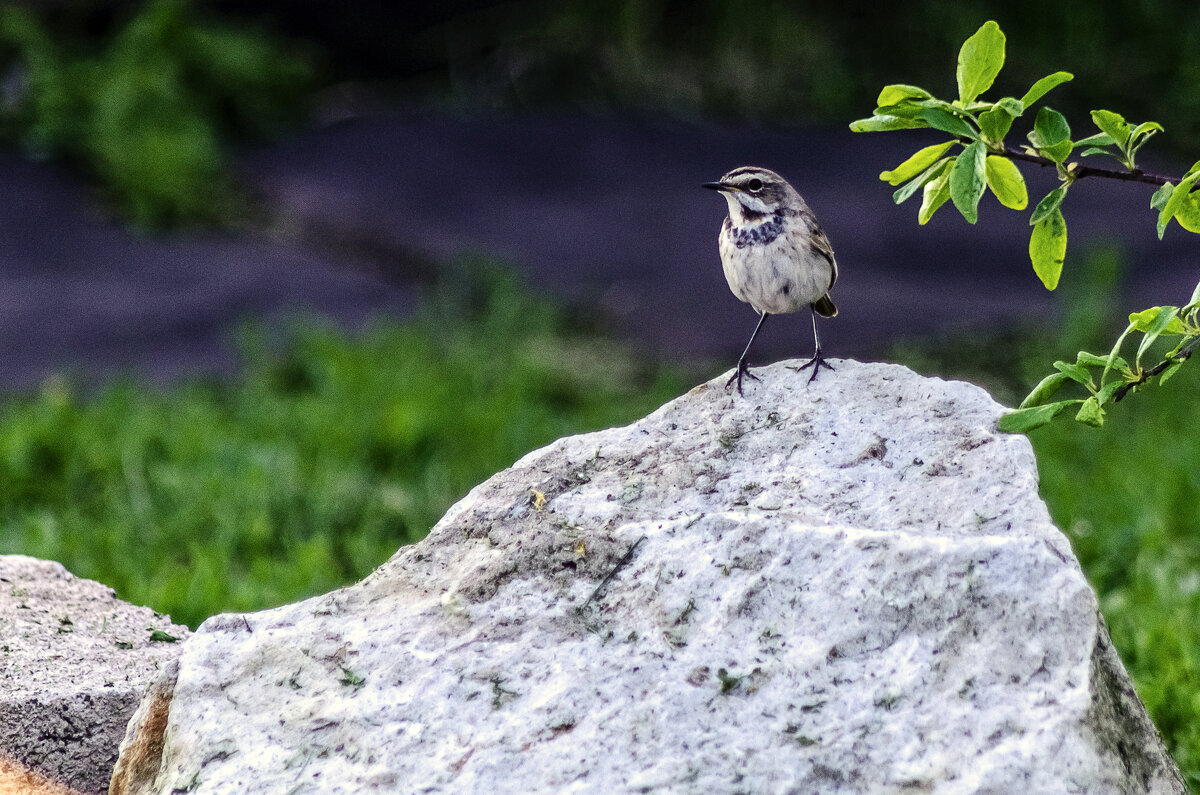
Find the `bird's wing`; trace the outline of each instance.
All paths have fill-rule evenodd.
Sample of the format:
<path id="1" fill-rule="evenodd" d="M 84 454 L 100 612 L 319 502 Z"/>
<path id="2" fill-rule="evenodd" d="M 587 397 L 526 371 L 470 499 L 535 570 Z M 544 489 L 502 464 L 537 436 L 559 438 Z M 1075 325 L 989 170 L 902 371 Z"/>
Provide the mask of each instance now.
<path id="1" fill-rule="evenodd" d="M 811 212 L 804 212 L 803 218 L 808 228 L 809 234 L 809 244 L 813 251 L 827 259 L 831 267 L 831 277 L 829 289 L 833 288 L 838 276 L 838 267 L 831 243 Z"/>

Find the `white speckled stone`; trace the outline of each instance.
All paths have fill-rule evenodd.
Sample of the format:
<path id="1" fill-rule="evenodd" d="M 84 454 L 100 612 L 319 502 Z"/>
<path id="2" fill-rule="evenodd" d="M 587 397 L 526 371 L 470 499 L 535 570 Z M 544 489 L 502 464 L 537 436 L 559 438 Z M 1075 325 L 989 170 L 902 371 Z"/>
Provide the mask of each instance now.
<path id="1" fill-rule="evenodd" d="M 171 701 L 161 762 L 120 792 L 526 792 L 986 792 L 1184 792 L 1182 783 L 1112 649 L 1092 592 L 1038 496 L 1035 462 L 1027 439 L 994 430 L 1001 408 L 976 386 L 920 377 L 899 366 L 837 361 L 811 385 L 784 364 L 758 369 L 742 400 L 716 378 L 630 426 L 559 440 L 480 485 L 449 512 L 425 541 L 403 549 L 364 582 L 325 596 L 257 614 L 213 617 L 186 643 Z M 127 739 L 156 730 L 135 720 Z"/>
<path id="2" fill-rule="evenodd" d="M 110 587 L 72 575 L 60 563 L 19 555 L 1 555 L 0 560 L 0 792 L 31 792 L 41 782 L 49 792 L 56 786 L 66 791 L 93 793 L 106 791 L 122 736 L 147 684 L 180 653 L 180 644 L 152 640 L 155 629 L 174 639 L 188 636 L 188 628 L 172 624 L 170 618 L 119 600 Z"/>

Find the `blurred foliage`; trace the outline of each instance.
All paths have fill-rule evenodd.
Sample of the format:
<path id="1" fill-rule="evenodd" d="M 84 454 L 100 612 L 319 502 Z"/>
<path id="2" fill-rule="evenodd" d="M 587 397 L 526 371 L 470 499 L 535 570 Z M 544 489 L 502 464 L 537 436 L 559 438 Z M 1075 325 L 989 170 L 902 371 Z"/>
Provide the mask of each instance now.
<path id="1" fill-rule="evenodd" d="M 117 207 L 138 225 L 157 227 L 192 221 L 221 221 L 232 217 L 237 193 L 225 169 L 225 139 L 233 134 L 270 132 L 298 114 L 312 79 L 310 62 L 296 48 L 286 48 L 264 33 L 222 25 L 200 16 L 184 0 L 152 0 L 114 29 L 100 34 L 73 30 L 67 25 L 51 26 L 30 8 L 8 7 L 0 10 L 0 68 L 5 69 L 0 108 L 0 134 L 17 141 L 36 157 L 64 157 L 80 165 L 106 188 Z"/>
<path id="2" fill-rule="evenodd" d="M 90 397 L 57 382 L 30 397 L 7 399 L 0 407 L 0 550 L 58 560 L 76 574 L 111 584 L 124 599 L 153 607 L 193 626 L 215 612 L 257 609 L 330 590 L 366 575 L 403 545 L 417 540 L 470 488 L 528 451 L 564 435 L 634 420 L 684 389 L 681 377 L 641 363 L 626 350 L 577 332 L 540 296 L 527 295 L 508 279 L 493 275 L 482 281 L 465 277 L 441 289 L 416 322 L 378 324 L 357 338 L 321 325 L 299 324 L 280 342 L 261 332 L 247 335 L 244 376 L 229 383 L 189 383 L 159 392 L 128 383 L 106 386 Z"/>
<path id="3" fill-rule="evenodd" d="M 321 85 L 350 80 L 323 95 L 326 114 L 346 115 L 399 85 L 410 99 L 442 101 L 468 110 L 545 108 L 561 105 L 690 117 L 713 115 L 736 120 L 846 122 L 875 97 L 879 85 L 899 80 L 946 90 L 957 45 L 985 19 L 996 19 L 1016 43 L 998 93 L 1019 95 L 1040 75 L 1067 68 L 1078 78 L 1069 98 L 1055 105 L 1068 114 L 1083 115 L 1096 106 L 1117 105 L 1131 118 L 1156 118 L 1168 128 L 1171 144 L 1185 151 L 1200 147 L 1200 16 L 1182 0 L 1118 0 L 1103 4 L 1043 3 L 1036 0 L 971 0 L 858 6 L 824 0 L 800 3 L 783 0 L 612 0 L 604 4 L 580 0 L 455 0 L 400 13 L 381 0 L 344 7 L 308 0 L 260 0 L 252 5 L 225 0 L 153 0 L 110 3 L 77 0 L 0 8 L 0 132 L 39 156 L 65 157 L 87 169 L 128 216 L 148 227 L 237 216 L 224 155 L 230 135 L 271 131 L 298 119 Z M 260 21 L 269 14 L 272 28 L 324 44 L 325 52 L 265 33 Z"/>
<path id="4" fill-rule="evenodd" d="M 602 108 L 636 108 L 684 115 L 716 113 L 743 119 L 848 121 L 875 98 L 879 85 L 900 82 L 948 91 L 958 45 L 985 20 L 994 18 L 1016 43 L 998 94 L 1020 96 L 1038 77 L 1064 68 L 1078 78 L 1071 101 L 1056 104 L 1062 111 L 1085 116 L 1090 109 L 1118 103 L 1131 118 L 1161 119 L 1178 146 L 1196 148 L 1200 135 L 1200 21 L 1193 4 L 1179 0 L 1116 0 L 1106 3 L 1045 3 L 1040 0 L 964 0 L 954 3 L 920 0 L 902 4 L 851 4 L 826 0 L 798 3 L 787 0 L 615 0 L 603 4 L 580 0 L 517 0 L 456 17 L 414 37 L 409 49 L 424 54 L 428 63 L 443 61 L 449 93 L 467 105 L 533 106 L 562 102 Z"/>
<path id="5" fill-rule="evenodd" d="M 1058 527 L 1066 533 L 1098 597 L 1116 647 L 1154 721 L 1193 791 L 1200 789 L 1200 622 L 1200 475 L 1200 424 L 1193 422 L 1200 372 L 1185 367 L 1148 402 L 1118 404 L 1109 411 L 1107 431 L 1099 432 L 1071 423 L 1050 424 L 1029 434 L 1038 459 L 1042 494 Z M 975 337 L 950 338 L 929 347 L 903 346 L 897 358 L 924 373 L 972 380 L 985 386 L 1000 400 L 1011 406 L 1040 376 L 1047 357 L 1101 344 L 1125 323 L 1117 305 L 1121 291 L 1121 253 L 1101 246 L 1083 258 L 1087 279 L 1073 279 L 1059 287 L 1065 316 L 1053 335 L 1034 328 L 992 340 Z"/>

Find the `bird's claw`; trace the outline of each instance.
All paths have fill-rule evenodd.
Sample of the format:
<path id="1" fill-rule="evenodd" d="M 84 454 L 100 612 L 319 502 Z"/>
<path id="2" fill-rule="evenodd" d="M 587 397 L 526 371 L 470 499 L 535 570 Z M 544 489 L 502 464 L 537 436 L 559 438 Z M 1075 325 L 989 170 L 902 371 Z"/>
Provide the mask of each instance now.
<path id="1" fill-rule="evenodd" d="M 726 389 L 736 381 L 739 396 L 743 396 L 743 392 L 742 385 L 744 376 L 759 382 L 761 379 L 750 371 L 749 365 L 744 360 L 740 360 L 735 372 L 726 383 Z"/>
<path id="2" fill-rule="evenodd" d="M 806 363 L 798 367 L 789 368 L 798 373 L 812 366 L 812 373 L 808 381 L 810 385 L 816 378 L 820 368 L 823 367 L 832 370 L 836 369 L 827 362 L 820 348 L 817 348 L 813 358 Z"/>

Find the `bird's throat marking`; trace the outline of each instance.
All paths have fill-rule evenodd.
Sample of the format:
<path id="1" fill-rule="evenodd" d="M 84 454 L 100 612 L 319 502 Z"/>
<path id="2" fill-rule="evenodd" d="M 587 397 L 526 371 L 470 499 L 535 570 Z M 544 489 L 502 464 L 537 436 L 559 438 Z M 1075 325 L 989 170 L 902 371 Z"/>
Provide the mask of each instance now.
<path id="1" fill-rule="evenodd" d="M 753 226 L 739 227 L 731 227 L 731 236 L 736 247 L 742 249 L 748 246 L 769 244 L 782 234 L 784 230 L 784 223 L 781 215 L 775 214 L 767 221 Z"/>

